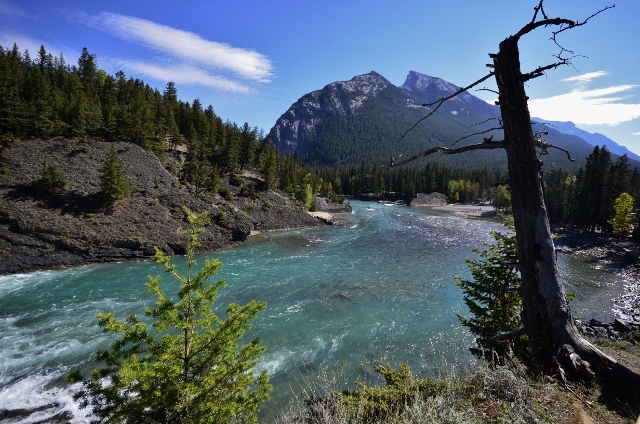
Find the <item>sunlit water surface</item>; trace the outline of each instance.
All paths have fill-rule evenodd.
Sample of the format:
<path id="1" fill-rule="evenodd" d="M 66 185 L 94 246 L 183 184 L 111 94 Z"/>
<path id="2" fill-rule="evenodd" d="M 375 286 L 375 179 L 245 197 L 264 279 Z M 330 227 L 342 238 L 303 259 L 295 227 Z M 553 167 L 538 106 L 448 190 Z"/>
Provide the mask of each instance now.
<path id="1" fill-rule="evenodd" d="M 492 240 L 489 230 L 504 230 L 498 223 L 464 218 L 424 208 L 411 208 L 353 201 L 349 226 L 268 233 L 254 237 L 239 247 L 198 257 L 199 261 L 217 256 L 225 265 L 218 276 L 228 281 L 215 303 L 220 316 L 230 302 L 245 303 L 253 299 L 268 301 L 268 309 L 256 319 L 248 337 L 259 337 L 268 350 L 259 367 L 268 370 L 273 385 L 272 400 L 263 407 L 263 419 L 268 420 L 305 386 L 305 380 L 324 371 L 342 373 L 350 383 L 357 379 L 376 383 L 371 364 L 407 362 L 417 374 L 462 367 L 472 361 L 467 349 L 474 341 L 455 316 L 468 314 L 452 276 L 470 277 L 462 259 L 473 256 L 470 248 Z M 62 411 L 71 411 L 77 424 L 88 420 L 72 399 L 73 386 L 66 385 L 64 375 L 75 366 L 89 371 L 93 351 L 107 347 L 113 338 L 97 327 L 96 312 L 113 311 L 120 320 L 133 313 L 140 315 L 155 300 L 143 287 L 148 275 L 162 274 L 162 268 L 148 261 L 130 261 L 0 277 L 0 409 L 32 408 L 53 403 L 58 405 L 15 422 L 32 423 Z M 578 293 L 571 305 L 576 316 L 611 320 L 612 299 L 622 292 L 624 278 L 581 256 L 559 255 L 560 268 L 569 290 Z M 176 293 L 177 284 L 167 278 L 163 281 L 168 292 Z M 184 258 L 176 258 L 177 263 L 184 265 Z"/>

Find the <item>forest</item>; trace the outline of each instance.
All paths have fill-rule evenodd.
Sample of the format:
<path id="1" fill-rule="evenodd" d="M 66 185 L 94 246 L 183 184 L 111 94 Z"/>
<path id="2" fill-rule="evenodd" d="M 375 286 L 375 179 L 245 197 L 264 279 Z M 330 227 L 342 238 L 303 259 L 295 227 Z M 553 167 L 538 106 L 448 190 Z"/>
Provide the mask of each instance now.
<path id="1" fill-rule="evenodd" d="M 47 138 L 56 136 L 90 138 L 103 141 L 121 141 L 133 143 L 156 155 L 160 160 L 166 163 L 168 153 L 180 151 L 181 166 L 178 171 L 182 180 L 195 186 L 196 191 L 220 192 L 223 197 L 227 194 L 219 185 L 221 174 L 230 175 L 249 167 L 257 168 L 264 176 L 264 189 L 278 189 L 290 196 L 304 200 L 312 175 L 299 160 L 281 155 L 261 130 L 246 123 L 242 126 L 226 121 L 216 115 L 211 105 L 204 107 L 197 98 L 191 103 L 180 100 L 174 82 L 168 82 L 163 92 L 153 88 L 140 79 L 128 77 L 121 71 L 112 76 L 98 66 L 96 56 L 84 48 L 76 66 L 68 64 L 62 55 L 54 56 L 42 46 L 33 60 L 28 51 L 21 52 L 15 43 L 12 48 L 0 48 L 0 143 L 4 145 L 33 138 Z"/>
<path id="2" fill-rule="evenodd" d="M 75 66 L 68 64 L 62 55 L 54 56 L 42 46 L 33 60 L 27 50 L 22 53 L 15 43 L 12 48 L 0 48 L 0 141 L 3 145 L 30 138 L 65 137 L 87 137 L 107 141 L 126 141 L 140 146 L 165 161 L 169 152 L 182 151 L 180 177 L 200 191 L 227 193 L 218 185 L 223 174 L 230 176 L 248 167 L 256 168 L 264 175 L 264 189 L 276 189 L 303 202 L 308 209 L 313 209 L 312 194 L 318 193 L 342 202 L 345 196 L 366 194 L 385 195 L 408 202 L 418 193 L 440 192 L 448 195 L 450 201 L 471 202 L 490 202 L 497 186 L 508 183 L 506 168 L 484 168 L 480 165 L 458 168 L 431 160 L 422 167 L 387 168 L 363 160 L 360 166 L 307 166 L 295 155 L 281 155 L 264 131 L 245 123 L 240 126 L 216 115 L 212 105 L 204 107 L 197 98 L 190 103 L 180 100 L 174 82 L 168 82 L 162 92 L 120 71 L 113 76 L 98 67 L 96 56 L 84 48 Z M 637 167 L 632 168 L 626 155 L 613 160 L 606 146 L 596 146 L 583 167 L 574 172 L 556 166 L 545 171 L 545 187 L 550 219 L 554 223 L 570 225 L 588 231 L 614 232 L 610 219 L 614 214 L 615 200 L 627 192 L 634 200 L 634 211 L 640 207 L 640 173 Z M 640 227 L 638 214 L 634 212 L 635 228 Z M 304 161 L 312 164 L 323 162 L 305 157 Z M 634 240 L 640 239 L 640 231 L 634 231 Z"/>

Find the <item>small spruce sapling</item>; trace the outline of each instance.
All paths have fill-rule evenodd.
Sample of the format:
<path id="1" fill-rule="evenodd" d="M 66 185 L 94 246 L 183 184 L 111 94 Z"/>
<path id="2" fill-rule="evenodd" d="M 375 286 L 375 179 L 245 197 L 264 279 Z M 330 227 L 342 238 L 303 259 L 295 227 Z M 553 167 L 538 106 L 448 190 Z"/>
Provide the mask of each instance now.
<path id="1" fill-rule="evenodd" d="M 53 191 L 54 190 L 61 190 L 67 185 L 67 181 L 62 173 L 59 168 L 55 165 L 49 165 L 47 157 L 45 157 L 43 162 L 43 166 L 40 178 L 32 182 L 32 184 L 35 188 Z"/>
<path id="2" fill-rule="evenodd" d="M 518 265 L 517 246 L 512 219 L 508 219 L 504 222 L 511 231 L 505 233 L 494 231 L 490 232 L 496 242 L 493 244 L 485 243 L 486 249 L 473 248 L 473 251 L 480 254 L 480 259 L 465 260 L 472 274 L 471 280 L 454 277 L 456 283 L 464 292 L 464 301 L 472 315 L 468 318 L 457 316 L 461 322 L 476 338 L 477 348 L 469 348 L 475 356 L 491 360 L 503 358 L 511 352 L 521 358 L 526 358 L 528 350 L 526 340 L 522 335 L 512 340 L 498 340 L 499 334 L 522 329 L 521 315 L 522 299 L 519 292 L 521 281 Z"/>
<path id="3" fill-rule="evenodd" d="M 186 244 L 187 260 L 187 274 L 181 274 L 168 256 L 157 248 L 153 261 L 163 266 L 166 272 L 182 283 L 175 302 L 160 287 L 161 277 L 149 277 L 146 286 L 150 293 L 157 295 L 155 307 L 146 309 L 146 315 L 154 321 L 150 327 L 133 315 L 122 322 L 115 319 L 113 313 L 98 313 L 99 325 L 106 331 L 122 336 L 111 344 L 111 350 L 97 351 L 96 360 L 103 363 L 102 367 L 94 369 L 90 377 L 84 378 L 77 369 L 68 376 L 71 381 L 81 381 L 84 389 L 75 395 L 83 407 L 90 406 L 97 422 L 198 423 L 223 423 L 256 422 L 260 403 L 268 399 L 270 387 L 266 370 L 255 376 L 253 370 L 266 349 L 257 338 L 239 348 L 238 341 L 251 326 L 250 321 L 266 308 L 266 302 L 253 301 L 243 306 L 231 303 L 226 311 L 226 320 L 220 320 L 211 309 L 219 288 L 225 285 L 224 279 L 210 284 L 211 277 L 223 266 L 217 259 L 207 259 L 199 272 L 194 270 L 196 248 L 200 245 L 198 238 L 209 221 L 206 213 L 196 214 L 183 207 L 190 225 L 186 228 L 191 240 Z"/>
<path id="4" fill-rule="evenodd" d="M 106 157 L 102 168 L 99 169 L 100 173 L 100 180 L 101 192 L 104 198 L 109 201 L 115 201 L 127 197 L 131 192 L 131 187 L 127 179 L 126 174 L 120 162 L 117 151 L 112 143 L 110 150 Z"/>

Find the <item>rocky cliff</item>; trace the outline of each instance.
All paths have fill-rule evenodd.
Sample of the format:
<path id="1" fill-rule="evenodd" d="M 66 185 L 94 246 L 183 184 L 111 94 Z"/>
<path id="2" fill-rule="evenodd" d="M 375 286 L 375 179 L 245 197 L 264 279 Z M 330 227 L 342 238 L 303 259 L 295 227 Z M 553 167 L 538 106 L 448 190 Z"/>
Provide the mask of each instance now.
<path id="1" fill-rule="evenodd" d="M 108 142 L 57 139 L 25 141 L 0 147 L 0 274 L 92 262 L 152 256 L 154 245 L 171 254 L 181 254 L 188 235 L 181 229 L 185 224 L 182 205 L 198 212 L 209 211 L 212 223 L 201 236 L 201 251 L 211 251 L 241 243 L 254 231 L 317 226 L 324 224 L 306 213 L 301 204 L 271 191 L 259 191 L 256 196 L 244 195 L 243 187 L 260 179 L 259 174 L 245 173 L 241 186 L 230 186 L 224 177 L 221 184 L 231 190 L 232 196 L 228 201 L 217 195 L 195 194 L 193 187 L 181 184 L 180 180 L 169 172 L 157 158 L 134 144 L 115 143 L 121 162 L 134 192 L 124 200 L 106 203 L 100 195 L 99 170 L 110 147 Z M 45 157 L 50 165 L 56 165 L 69 183 L 61 190 L 34 189 L 32 182 L 40 177 Z"/>

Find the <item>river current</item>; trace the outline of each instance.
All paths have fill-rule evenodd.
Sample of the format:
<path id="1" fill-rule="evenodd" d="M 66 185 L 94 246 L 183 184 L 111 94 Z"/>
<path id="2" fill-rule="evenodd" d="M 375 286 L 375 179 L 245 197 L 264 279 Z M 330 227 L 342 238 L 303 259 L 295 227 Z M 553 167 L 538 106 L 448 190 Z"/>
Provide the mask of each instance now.
<path id="1" fill-rule="evenodd" d="M 272 400 L 262 408 L 266 419 L 304 389 L 307 380 L 324 371 L 343 374 L 346 388 L 355 380 L 379 383 L 371 365 L 408 363 L 414 373 L 423 374 L 463 367 L 473 359 L 467 351 L 474 341 L 455 316 L 468 314 L 460 289 L 455 284 L 451 276 L 470 277 L 463 260 L 474 256 L 470 248 L 492 240 L 489 230 L 505 230 L 500 224 L 485 220 L 470 219 L 436 210 L 352 201 L 353 213 L 348 216 L 349 226 L 265 233 L 251 238 L 241 246 L 197 257 L 200 263 L 215 256 L 225 264 L 218 276 L 228 284 L 220 290 L 215 306 L 220 317 L 230 302 L 244 304 L 253 299 L 268 301 L 268 308 L 255 320 L 247 338 L 259 337 L 268 350 L 258 368 L 268 370 L 273 385 Z M 32 423 L 68 410 L 76 424 L 87 422 L 86 416 L 71 399 L 75 388 L 66 384 L 64 375 L 76 366 L 88 372 L 94 365 L 92 355 L 97 349 L 106 348 L 114 338 L 97 327 L 96 312 L 112 310 L 119 320 L 133 313 L 143 317 L 145 307 L 155 302 L 144 286 L 148 275 L 163 274 L 159 265 L 140 260 L 0 276 L 0 410 L 31 409 L 46 405 L 42 411 L 10 422 Z M 571 304 L 575 316 L 612 320 L 612 299 L 622 294 L 625 278 L 584 257 L 559 255 L 560 272 L 569 290 L 578 294 Z M 163 278 L 163 286 L 168 293 L 177 293 L 177 284 L 168 277 Z M 184 265 L 184 258 L 176 258 L 176 263 Z"/>

